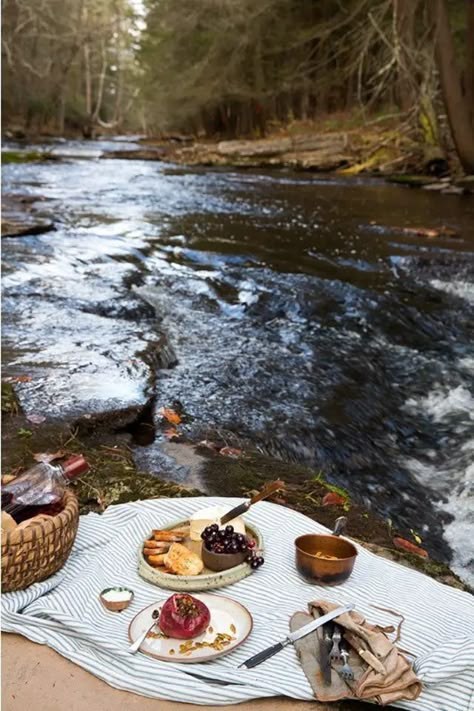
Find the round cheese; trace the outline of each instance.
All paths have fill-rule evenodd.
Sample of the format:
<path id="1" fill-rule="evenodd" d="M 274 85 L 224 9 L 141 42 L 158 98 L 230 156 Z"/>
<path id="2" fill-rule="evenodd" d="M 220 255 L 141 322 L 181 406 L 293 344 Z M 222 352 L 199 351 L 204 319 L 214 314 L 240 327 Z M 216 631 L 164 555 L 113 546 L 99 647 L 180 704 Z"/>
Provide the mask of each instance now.
<path id="1" fill-rule="evenodd" d="M 220 506 L 214 506 L 197 512 L 190 517 L 190 536 L 191 540 L 197 541 L 201 540 L 201 533 L 206 527 L 215 523 L 219 524 L 221 519 L 230 509 L 230 507 Z M 235 532 L 245 534 L 245 525 L 244 521 L 240 516 L 225 524 L 234 526 Z"/>

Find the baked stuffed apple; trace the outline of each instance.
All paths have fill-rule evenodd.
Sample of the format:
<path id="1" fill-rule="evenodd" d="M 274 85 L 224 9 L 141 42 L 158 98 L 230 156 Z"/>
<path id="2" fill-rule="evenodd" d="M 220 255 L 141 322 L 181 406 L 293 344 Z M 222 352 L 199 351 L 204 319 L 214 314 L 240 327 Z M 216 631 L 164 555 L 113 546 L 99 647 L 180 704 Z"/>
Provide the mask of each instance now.
<path id="1" fill-rule="evenodd" d="M 210 623 L 210 612 L 208 608 L 204 603 L 190 595 L 185 593 L 177 593 L 168 598 L 161 608 L 159 620 L 159 624 L 161 631 L 169 637 L 180 639 L 190 639 L 196 637 L 204 632 Z"/>

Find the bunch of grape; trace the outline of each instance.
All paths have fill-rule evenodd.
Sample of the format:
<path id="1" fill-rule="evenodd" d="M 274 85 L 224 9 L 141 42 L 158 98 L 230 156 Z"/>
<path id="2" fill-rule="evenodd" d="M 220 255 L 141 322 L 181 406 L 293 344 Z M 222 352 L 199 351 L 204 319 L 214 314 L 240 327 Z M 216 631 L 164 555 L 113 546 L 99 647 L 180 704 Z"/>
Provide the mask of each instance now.
<path id="1" fill-rule="evenodd" d="M 218 524 L 212 524 L 204 529 L 201 536 L 205 546 L 209 551 L 216 553 L 243 553 L 247 552 L 246 560 L 254 570 L 259 567 L 264 563 L 264 557 L 256 555 L 255 546 L 255 541 L 242 534 L 234 532 L 233 525 L 228 525 L 223 529 L 219 529 Z"/>

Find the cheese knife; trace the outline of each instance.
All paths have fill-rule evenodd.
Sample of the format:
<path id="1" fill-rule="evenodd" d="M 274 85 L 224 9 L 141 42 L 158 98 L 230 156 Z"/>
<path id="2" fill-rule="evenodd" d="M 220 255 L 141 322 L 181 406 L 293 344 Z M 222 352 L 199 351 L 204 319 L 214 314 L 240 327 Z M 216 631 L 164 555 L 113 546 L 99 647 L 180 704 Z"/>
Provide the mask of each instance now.
<path id="1" fill-rule="evenodd" d="M 265 486 L 262 491 L 253 496 L 251 499 L 233 508 L 220 519 L 220 525 L 222 526 L 237 517 L 247 512 L 250 506 L 265 498 L 266 498 L 276 491 L 285 487 L 284 481 L 275 481 Z"/>
<path id="2" fill-rule="evenodd" d="M 308 635 L 322 625 L 337 617 L 354 609 L 354 604 L 347 604 L 336 609 L 324 615 L 295 631 L 290 633 L 284 640 L 277 643 L 258 653 L 239 665 L 240 667 L 245 666 L 248 670 L 255 667 L 279 652 L 287 646 Z"/>

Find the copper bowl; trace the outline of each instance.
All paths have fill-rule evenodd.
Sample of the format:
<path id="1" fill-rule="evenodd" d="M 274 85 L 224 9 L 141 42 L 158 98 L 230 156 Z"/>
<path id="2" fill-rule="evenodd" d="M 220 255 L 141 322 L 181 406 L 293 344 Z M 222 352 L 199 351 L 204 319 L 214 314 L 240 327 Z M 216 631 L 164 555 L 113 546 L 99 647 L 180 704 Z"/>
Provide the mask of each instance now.
<path id="1" fill-rule="evenodd" d="M 340 584 L 349 577 L 353 569 L 358 551 L 355 546 L 347 540 L 339 537 L 337 522 L 335 533 L 326 535 L 316 534 L 307 534 L 300 536 L 295 540 L 296 556 L 296 566 L 299 572 L 308 582 L 332 585 Z M 335 556 L 333 558 L 318 557 L 321 555 Z"/>

